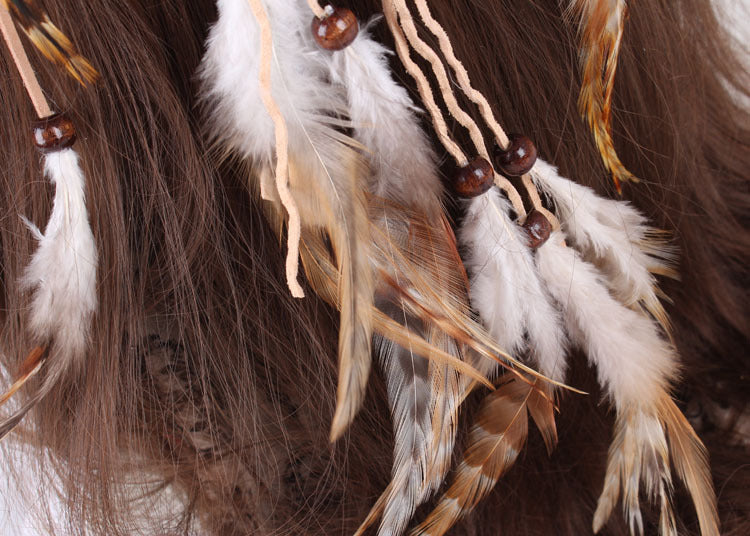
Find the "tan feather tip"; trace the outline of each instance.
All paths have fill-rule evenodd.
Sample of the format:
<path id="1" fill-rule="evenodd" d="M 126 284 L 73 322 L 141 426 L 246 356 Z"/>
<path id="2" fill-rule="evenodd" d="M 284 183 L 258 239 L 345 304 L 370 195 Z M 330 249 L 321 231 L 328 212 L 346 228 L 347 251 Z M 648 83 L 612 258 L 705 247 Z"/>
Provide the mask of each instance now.
<path id="1" fill-rule="evenodd" d="M 329 437 L 329 441 L 332 443 L 338 441 L 348 428 L 352 421 L 354 416 L 353 415 L 349 416 L 344 413 L 343 408 L 338 407 L 332 421 Z"/>
<path id="2" fill-rule="evenodd" d="M 11 386 L 0 398 L 0 406 L 4 405 L 11 397 L 15 394 L 34 376 L 40 371 L 48 351 L 46 346 L 38 346 L 33 349 L 22 363 L 19 372 L 17 380 Z"/>

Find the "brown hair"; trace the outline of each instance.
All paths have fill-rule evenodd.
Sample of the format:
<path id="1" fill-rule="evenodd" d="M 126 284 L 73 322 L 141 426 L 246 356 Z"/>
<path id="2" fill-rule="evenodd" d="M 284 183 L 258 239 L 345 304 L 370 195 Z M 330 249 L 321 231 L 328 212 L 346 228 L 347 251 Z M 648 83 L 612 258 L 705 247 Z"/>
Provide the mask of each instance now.
<path id="1" fill-rule="evenodd" d="M 283 277 L 283 252 L 246 187 L 246 172 L 240 164 L 215 159 L 205 143 L 194 75 L 215 10 L 213 1 L 46 1 L 46 8 L 103 75 L 97 86 L 84 90 L 32 52 L 32 59 L 53 102 L 76 122 L 94 235 L 100 251 L 99 305 L 85 369 L 74 373 L 37 407 L 26 423 L 30 445 L 46 450 L 35 469 L 59 477 L 66 510 L 64 533 L 132 534 L 134 510 L 151 532 L 188 532 L 195 515 L 210 534 L 346 534 L 354 531 L 389 480 L 392 439 L 384 386 L 374 373 L 365 404 L 346 438 L 331 446 L 327 441 L 336 384 L 335 336 L 337 315 L 310 292 L 303 301 L 290 298 Z M 642 1 L 631 4 L 614 95 L 614 138 L 622 160 L 641 181 L 624 192 L 659 225 L 672 231 L 682 252 L 681 283 L 666 283 L 676 340 L 685 364 L 682 398 L 746 411 L 750 363 L 745 357 L 748 344 L 748 182 L 750 132 L 747 111 L 738 102 L 750 89 L 746 68 L 736 59 L 708 0 Z M 567 177 L 614 195 L 589 131 L 577 113 L 578 72 L 576 28 L 566 20 L 559 2 L 439 1 L 431 2 L 477 86 L 488 97 L 505 127 L 533 138 L 542 156 L 558 165 Z M 486 501 L 453 534 L 587 534 L 602 481 L 611 425 L 591 370 L 579 359 L 568 382 L 592 394 L 564 397 L 559 418 L 560 445 L 551 458 L 533 433 L 524 455 Z M 26 135 L 33 113 L 7 54 L 0 54 L 0 121 L 3 125 L 0 243 L 2 258 L 2 337 L 5 365 L 13 372 L 32 345 L 24 328 L 29 299 L 17 282 L 36 245 L 17 214 L 43 223 L 50 211 L 50 190 L 41 179 L 40 161 Z M 710 451 L 724 534 L 750 532 L 747 451 L 732 443 L 729 430 L 707 426 L 699 430 Z M 149 494 L 171 483 L 184 508 L 171 519 L 148 515 Z M 689 499 L 678 495 L 684 534 L 698 532 Z M 379 11 L 378 1 L 341 1 L 365 20 Z M 606 528 L 607 534 L 626 534 L 625 524 L 615 517 Z M 385 24 L 374 28 L 379 39 L 392 46 Z"/>

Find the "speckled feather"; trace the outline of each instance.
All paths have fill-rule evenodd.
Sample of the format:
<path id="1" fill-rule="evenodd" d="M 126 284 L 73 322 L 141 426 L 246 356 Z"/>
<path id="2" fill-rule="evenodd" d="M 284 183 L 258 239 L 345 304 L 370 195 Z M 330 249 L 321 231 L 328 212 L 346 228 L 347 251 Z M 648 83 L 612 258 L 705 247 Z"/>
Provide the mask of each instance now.
<path id="1" fill-rule="evenodd" d="M 568 9 L 579 17 L 579 26 L 581 44 L 580 57 L 582 72 L 582 85 L 579 97 L 579 110 L 588 123 L 603 161 L 605 165 L 611 173 L 617 191 L 621 194 L 621 182 L 639 180 L 627 170 L 617 155 L 612 138 L 611 115 L 612 94 L 627 10 L 626 0 L 570 0 Z"/>
<path id="2" fill-rule="evenodd" d="M 83 85 L 95 82 L 99 77 L 98 73 L 85 57 L 79 55 L 72 43 L 65 34 L 54 25 L 47 14 L 32 0 L 0 0 L 4 7 L 39 51 L 50 60 L 64 67 L 73 78 Z"/>

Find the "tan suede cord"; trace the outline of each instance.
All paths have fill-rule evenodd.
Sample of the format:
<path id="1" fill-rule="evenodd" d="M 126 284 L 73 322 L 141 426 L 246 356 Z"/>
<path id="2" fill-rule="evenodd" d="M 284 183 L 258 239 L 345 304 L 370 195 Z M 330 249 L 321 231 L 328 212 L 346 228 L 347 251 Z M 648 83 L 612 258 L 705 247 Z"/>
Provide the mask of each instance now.
<path id="1" fill-rule="evenodd" d="M 5 7 L 0 7 L 0 26 L 5 42 L 23 82 L 30 99 L 38 117 L 42 119 L 54 114 L 44 94 L 31 65 L 9 12 Z"/>
<path id="2" fill-rule="evenodd" d="M 509 138 L 496 119 L 489 103 L 483 94 L 472 86 L 467 70 L 456 56 L 449 37 L 446 31 L 432 15 L 426 0 L 414 0 L 421 18 L 426 27 L 437 37 L 442 54 L 454 72 L 461 88 L 464 93 L 472 102 L 478 106 L 481 115 L 485 122 L 493 133 L 496 141 L 501 148 L 508 148 Z M 534 209 L 544 214 L 555 230 L 560 228 L 560 224 L 556 216 L 543 206 L 539 193 L 529 175 L 527 174 L 521 179 Z"/>
<path id="3" fill-rule="evenodd" d="M 321 7 L 317 0 L 307 0 L 308 5 L 315 16 L 320 19 L 324 18 L 327 14 L 326 8 Z"/>
<path id="4" fill-rule="evenodd" d="M 482 93 L 472 87 L 468 73 L 460 60 L 456 57 L 449 37 L 446 32 L 436 19 L 432 16 L 426 0 L 415 0 L 418 11 L 425 25 L 438 39 L 440 50 L 455 73 L 460 86 L 467 97 L 479 107 L 482 117 L 495 136 L 497 143 L 503 148 L 508 147 L 509 139 L 505 132 L 495 118 L 489 103 Z"/>
<path id="5" fill-rule="evenodd" d="M 415 79 L 420 96 L 432 119 L 434 127 L 442 144 L 460 166 L 468 164 L 468 159 L 461 149 L 449 135 L 447 126 L 439 106 L 436 104 L 433 93 L 428 80 L 417 64 L 411 59 L 407 40 L 398 22 L 398 15 L 392 0 L 384 0 L 383 5 L 385 17 L 394 38 L 398 55 L 407 72 Z"/>
<path id="6" fill-rule="evenodd" d="M 273 120 L 275 133 L 276 159 L 277 157 L 275 176 L 277 190 L 282 203 L 288 214 L 288 225 L 286 271 L 287 284 L 292 295 L 297 298 L 304 298 L 304 291 L 297 280 L 299 268 L 299 249 L 301 234 L 301 222 L 299 212 L 290 190 L 288 180 L 289 175 L 288 164 L 288 132 L 285 120 L 272 95 L 271 68 L 273 53 L 273 45 L 270 21 L 261 0 L 247 0 L 260 27 L 261 51 L 261 62 L 259 72 L 260 93 L 264 106 Z"/>
<path id="7" fill-rule="evenodd" d="M 421 56 L 431 64 L 446 106 L 451 114 L 469 133 L 478 155 L 490 161 L 481 131 L 471 117 L 461 108 L 454 95 L 450 80 L 440 58 L 429 45 L 420 38 L 407 4 L 405 0 L 385 0 L 384 5 L 391 4 L 397 13 L 408 42 L 415 50 Z M 518 192 L 508 179 L 495 172 L 494 176 L 495 184 L 505 192 L 512 204 L 520 219 L 526 216 L 526 212 L 522 200 Z"/>

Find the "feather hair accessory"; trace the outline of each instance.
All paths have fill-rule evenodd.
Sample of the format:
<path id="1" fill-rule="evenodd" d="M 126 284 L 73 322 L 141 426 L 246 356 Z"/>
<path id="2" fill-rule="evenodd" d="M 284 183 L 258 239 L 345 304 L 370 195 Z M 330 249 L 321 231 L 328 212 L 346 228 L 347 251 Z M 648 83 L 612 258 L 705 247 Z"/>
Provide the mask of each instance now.
<path id="1" fill-rule="evenodd" d="M 622 182 L 631 181 L 639 181 L 624 166 L 617 155 L 612 138 L 611 111 L 614 82 L 627 12 L 627 0 L 568 0 L 568 11 L 578 16 L 581 47 L 582 86 L 579 98 L 579 109 L 592 131 L 598 150 L 607 169 L 611 172 L 613 181 L 618 193 L 622 193 Z"/>
<path id="2" fill-rule="evenodd" d="M 415 0 L 423 22 L 438 39 L 445 61 L 453 68 L 460 88 L 478 107 L 502 149 L 496 161 L 505 175 L 520 176 L 534 210 L 528 214 L 512 203 L 525 232 L 510 218 L 510 206 L 477 178 L 491 175 L 487 165 L 467 165 L 471 172 L 462 176 L 473 186 L 458 192 L 472 197 L 460 235 L 467 251 L 472 285 L 472 303 L 493 335 L 511 352 L 530 352 L 543 373 L 555 378 L 550 362 L 565 370 L 565 340 L 584 350 L 597 367 L 600 383 L 610 397 L 618 415 L 605 486 L 594 521 L 595 532 L 602 527 L 622 491 L 632 534 L 643 532 L 639 503 L 639 484 L 642 480 L 649 496 L 661 502 L 661 534 L 675 534 L 671 502 L 670 460 L 674 464 L 693 497 L 703 534 L 718 534 L 715 500 L 704 449 L 668 394 L 678 372 L 677 355 L 666 337 L 669 327 L 653 274 L 676 276 L 671 266 L 675 253 L 665 245 L 663 236 L 646 225 L 645 218 L 626 203 L 601 199 L 591 191 L 560 177 L 552 167 L 537 158 L 532 142 L 521 137 L 509 139 L 494 118 L 486 101 L 473 88 L 446 35 L 423 0 Z M 531 389 L 514 379 L 488 395 L 450 488 L 427 519 L 414 530 L 414 534 L 442 534 L 493 487 L 500 475 L 512 464 L 527 435 L 526 416 L 528 410 L 542 431 L 549 449 L 555 444 L 552 398 L 542 388 Z M 478 155 L 487 155 L 476 126 L 458 106 L 441 60 L 420 37 L 405 0 L 384 0 L 384 9 L 403 63 L 416 80 L 442 141 L 461 166 L 467 162 L 451 143 L 428 86 L 404 49 L 405 42 L 431 63 L 448 111 L 470 132 Z M 614 54 L 607 65 L 607 89 L 601 88 L 601 98 L 609 100 L 624 11 L 618 12 L 619 34 L 609 51 Z M 519 296 L 533 296 L 534 311 L 545 319 L 540 329 Z M 539 191 L 549 194 L 561 223 L 543 204 Z M 513 201 L 511 185 L 496 180 Z M 531 394 L 544 401 L 542 406 L 529 404 Z"/>
<path id="3" fill-rule="evenodd" d="M 4 36 L 39 117 L 33 128 L 35 144 L 43 154 L 44 172 L 55 188 L 52 212 L 43 232 L 27 219 L 22 217 L 39 244 L 24 274 L 22 285 L 34 293 L 28 319 L 29 330 L 39 346 L 34 349 L 22 363 L 19 377 L 0 401 L 4 402 L 34 376 L 44 369 L 44 378 L 34 395 L 12 416 L 0 425 L 0 438 L 4 437 L 23 417 L 72 368 L 79 367 L 87 349 L 91 319 L 97 308 L 96 281 L 98 253 L 89 222 L 85 199 L 85 178 L 79 162 L 79 156 L 72 147 L 76 139 L 76 132 L 72 122 L 63 114 L 53 114 L 38 83 L 7 11 L 0 10 L 0 21 Z"/>
<path id="4" fill-rule="evenodd" d="M 370 332 L 374 333 L 374 349 L 386 376 L 396 438 L 392 481 L 365 524 L 382 514 L 380 534 L 398 534 L 404 530 L 415 509 L 441 483 L 450 463 L 460 399 L 459 373 L 477 383 L 489 383 L 473 366 L 480 358 L 515 364 L 535 376 L 534 370 L 514 360 L 471 317 L 466 279 L 453 234 L 442 210 L 441 187 L 432 150 L 416 122 L 414 105 L 389 74 L 384 49 L 361 30 L 341 51 L 327 51 L 327 25 L 333 18 L 352 25 L 347 12 L 328 8 L 312 23 L 318 27 L 314 36 L 310 31 L 311 11 L 305 2 L 260 2 L 270 24 L 275 58 L 269 87 L 288 131 L 289 189 L 301 215 L 300 256 L 312 290 L 340 309 L 339 388 L 330 438 L 337 439 L 352 420 L 363 399 L 370 366 Z M 219 19 L 211 31 L 201 71 L 205 101 L 210 108 L 213 131 L 221 144 L 253 162 L 252 176 L 259 179 L 272 223 L 280 226 L 285 218 L 277 193 L 273 192 L 271 162 L 278 158 L 279 147 L 271 133 L 274 126 L 259 95 L 262 89 L 257 75 L 264 60 L 259 25 L 246 0 L 218 0 Z M 466 363 L 467 351 L 472 353 L 472 364 Z M 351 136 L 341 132 L 350 126 Z"/>

